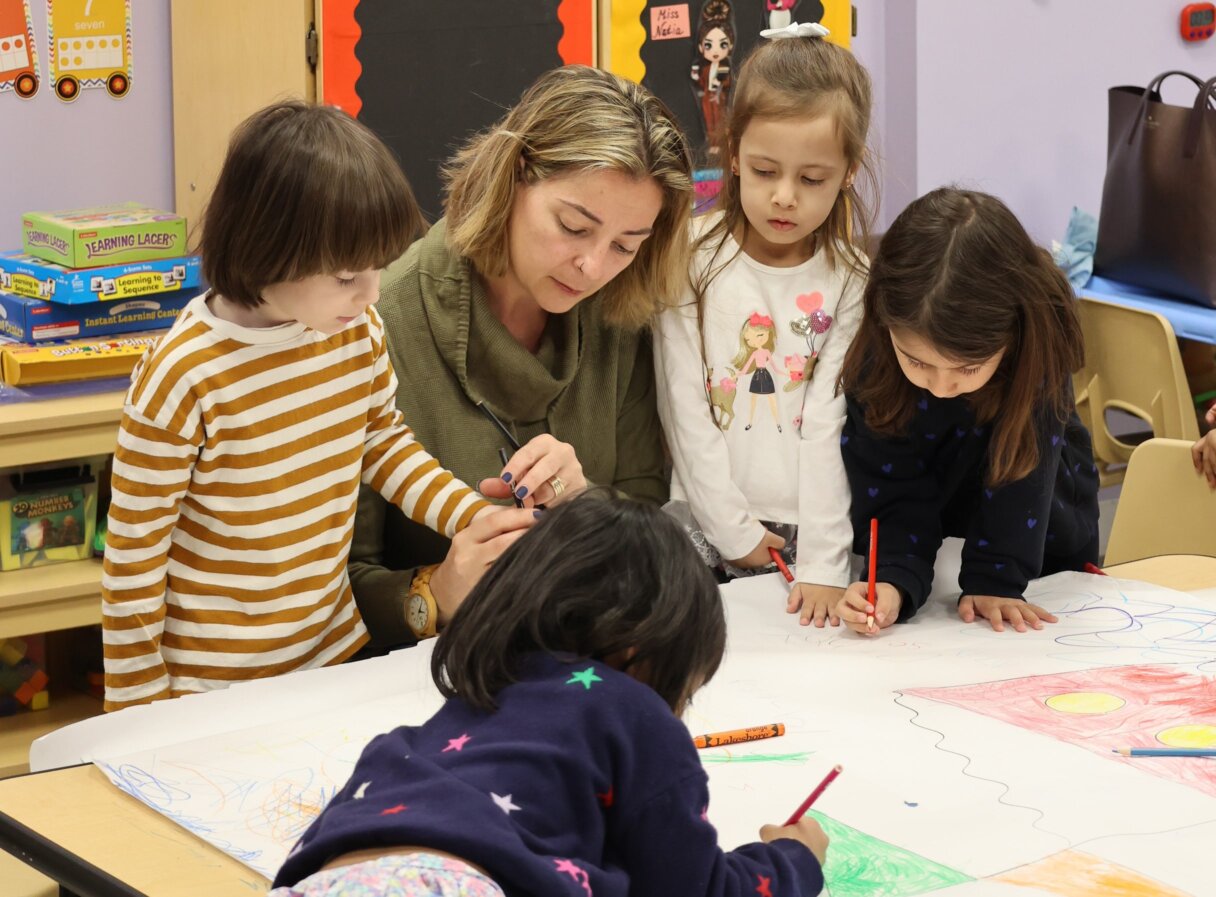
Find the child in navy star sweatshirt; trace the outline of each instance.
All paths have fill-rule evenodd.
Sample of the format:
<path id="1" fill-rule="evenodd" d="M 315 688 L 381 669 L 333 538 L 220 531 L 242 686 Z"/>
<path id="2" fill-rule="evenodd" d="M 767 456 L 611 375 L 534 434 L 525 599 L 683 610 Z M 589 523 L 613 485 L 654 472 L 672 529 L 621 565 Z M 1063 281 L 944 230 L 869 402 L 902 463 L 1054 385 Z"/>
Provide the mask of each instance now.
<path id="1" fill-rule="evenodd" d="M 820 892 L 827 837 L 813 820 L 761 828 L 761 841 L 724 853 L 708 816 L 707 778 L 680 714 L 694 693 L 715 674 L 724 652 L 726 628 L 720 592 L 678 524 L 649 505 L 592 493 L 550 510 L 534 528 L 505 552 L 470 594 L 436 643 L 432 673 L 447 702 L 428 722 L 380 735 L 365 748 L 349 781 L 307 830 L 276 877 L 273 897 L 390 893 L 406 895 L 531 895 L 535 897 L 698 897 L 702 895 L 809 897 Z"/>
<path id="2" fill-rule="evenodd" d="M 863 299 L 863 322 L 845 360 L 841 377 L 848 409 L 840 444 L 851 491 L 855 551 L 866 554 L 871 518 L 878 518 L 876 625 L 867 623 L 866 583 L 853 583 L 837 606 L 838 618 L 855 631 L 869 633 L 911 617 L 929 596 L 935 557 L 945 535 L 964 537 L 958 613 L 966 623 L 984 617 L 995 630 L 1039 628 L 1056 617 L 1022 598 L 1029 579 L 1061 570 L 1079 570 L 1098 559 L 1097 477 L 1090 438 L 1076 414 L 1070 376 L 1083 362 L 1083 343 L 1070 285 L 1045 251 L 1035 245 L 1010 210 L 994 196 L 945 187 L 914 201 L 893 223 L 873 261 Z"/>

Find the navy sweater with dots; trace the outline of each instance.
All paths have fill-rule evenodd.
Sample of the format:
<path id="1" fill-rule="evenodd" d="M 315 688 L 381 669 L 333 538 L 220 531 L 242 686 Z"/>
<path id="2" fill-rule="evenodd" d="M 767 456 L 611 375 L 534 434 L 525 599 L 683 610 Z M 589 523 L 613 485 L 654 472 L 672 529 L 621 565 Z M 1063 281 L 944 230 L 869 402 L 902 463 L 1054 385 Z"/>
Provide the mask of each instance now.
<path id="1" fill-rule="evenodd" d="M 807 897 L 819 893 L 824 883 L 818 861 L 806 846 L 789 838 L 723 852 L 709 820 L 707 778 L 686 728 L 651 688 L 601 663 L 533 657 L 522 680 L 499 692 L 497 712 L 486 713 L 452 698 L 423 726 L 400 728 L 371 740 L 359 759 L 351 778 L 304 834 L 275 878 L 275 886 L 295 884 L 341 853 L 372 847 L 398 845 L 438 848 L 482 867 L 509 895 L 623 897 L 725 895 Z"/>
<path id="2" fill-rule="evenodd" d="M 909 431 L 899 439 L 878 435 L 865 426 L 864 409 L 849 396 L 841 440 L 843 458 L 852 493 L 853 549 L 864 556 L 868 551 L 870 519 L 879 518 L 877 580 L 898 586 L 904 594 L 899 620 L 907 620 L 925 603 L 931 588 L 935 557 L 945 536 L 965 538 L 959 584 L 962 594 L 1022 598 L 1029 579 L 1097 562 L 1098 539 L 1097 476 L 1090 437 L 1074 410 L 1063 424 L 1046 411 L 1037 415 L 1039 464 L 1028 476 L 995 489 L 985 486 L 991 426 L 978 426 L 967 397 L 939 399 L 922 389 Z"/>

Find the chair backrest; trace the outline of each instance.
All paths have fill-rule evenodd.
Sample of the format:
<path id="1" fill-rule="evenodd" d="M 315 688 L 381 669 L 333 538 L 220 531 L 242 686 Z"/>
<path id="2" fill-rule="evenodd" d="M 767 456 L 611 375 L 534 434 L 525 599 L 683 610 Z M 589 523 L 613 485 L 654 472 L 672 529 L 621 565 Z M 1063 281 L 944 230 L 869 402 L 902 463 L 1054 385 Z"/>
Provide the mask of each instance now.
<path id="1" fill-rule="evenodd" d="M 1198 424 L 1174 332 L 1168 320 L 1156 313 L 1081 297 L 1077 307 L 1085 342 L 1086 364 L 1074 379 L 1079 414 L 1092 434 L 1095 459 L 1101 472 L 1109 474 L 1108 467 L 1127 465 L 1137 444 L 1119 439 L 1109 429 L 1106 412 L 1116 409 L 1143 419 L 1152 430 L 1153 437 L 1192 440 L 1198 439 Z M 1107 475 L 1102 482 L 1118 481 Z"/>
<path id="2" fill-rule="evenodd" d="M 1138 446 L 1132 455 L 1119 496 L 1104 563 L 1108 565 L 1164 554 L 1195 554 L 1216 557 L 1216 494 L 1193 468 L 1190 441 L 1153 438 Z"/>

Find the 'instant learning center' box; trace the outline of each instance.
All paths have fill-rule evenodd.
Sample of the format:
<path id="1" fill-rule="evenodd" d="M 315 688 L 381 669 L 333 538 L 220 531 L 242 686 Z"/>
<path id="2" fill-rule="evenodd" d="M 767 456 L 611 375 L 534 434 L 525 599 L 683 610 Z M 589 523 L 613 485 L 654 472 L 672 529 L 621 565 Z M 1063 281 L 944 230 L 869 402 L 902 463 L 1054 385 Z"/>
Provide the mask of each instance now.
<path id="1" fill-rule="evenodd" d="M 183 307 L 198 294 L 197 288 L 183 292 L 159 293 L 136 299 L 67 305 L 0 292 L 0 335 L 25 343 L 34 343 L 82 337 L 100 336 L 170 327 Z"/>
<path id="2" fill-rule="evenodd" d="M 82 269 L 71 269 L 19 251 L 0 252 L 0 290 L 18 295 L 65 304 L 92 303 L 102 301 L 127 299 L 164 292 L 191 290 L 201 284 L 201 259 L 197 256 L 187 256 Z"/>
<path id="3" fill-rule="evenodd" d="M 186 220 L 175 214 L 147 208 L 134 202 L 120 205 L 52 212 L 29 212 L 22 215 L 23 248 L 26 253 L 72 268 L 85 268 L 119 263 L 171 258 L 186 255 Z"/>

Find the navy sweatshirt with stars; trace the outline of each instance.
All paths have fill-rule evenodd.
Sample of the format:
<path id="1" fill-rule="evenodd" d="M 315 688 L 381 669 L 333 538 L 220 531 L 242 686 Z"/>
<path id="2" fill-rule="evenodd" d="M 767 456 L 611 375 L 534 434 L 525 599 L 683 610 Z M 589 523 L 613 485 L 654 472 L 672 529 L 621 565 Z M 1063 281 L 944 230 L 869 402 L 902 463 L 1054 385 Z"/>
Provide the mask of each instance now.
<path id="1" fill-rule="evenodd" d="M 978 426 L 967 397 L 940 399 L 922 389 L 908 433 L 898 438 L 880 436 L 866 427 L 863 408 L 849 396 L 840 446 L 851 490 L 855 551 L 864 556 L 868 551 L 870 519 L 879 519 L 877 581 L 891 583 L 903 591 L 899 620 L 908 620 L 925 602 L 931 589 L 935 557 L 946 535 L 965 538 L 959 584 L 962 594 L 1021 598 L 1030 579 L 1062 570 L 1079 570 L 1098 559 L 1098 478 L 1089 434 L 1073 410 L 1065 423 L 1045 411 L 1037 414 L 1039 465 L 1025 477 L 992 490 L 986 487 L 991 426 Z"/>
<path id="2" fill-rule="evenodd" d="M 373 739 L 364 750 L 348 782 L 303 835 L 275 879 L 275 886 L 294 885 L 340 854 L 367 848 L 398 845 L 440 849 L 481 867 L 510 895 L 541 897 L 727 897 L 810 897 L 823 889 L 821 866 L 808 848 L 791 839 L 749 844 L 724 853 L 708 816 L 707 778 L 686 728 L 652 689 L 602 663 L 530 657 L 525 675 L 498 694 L 498 710 L 488 714 L 452 698 L 424 725 L 397 729 Z"/>

